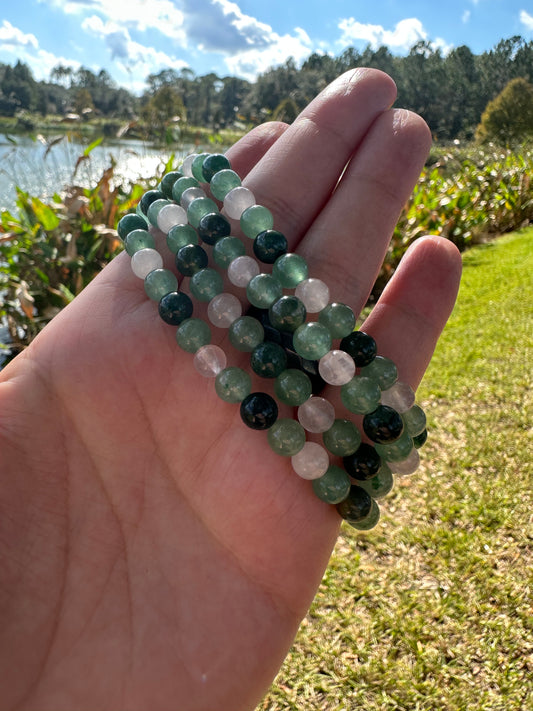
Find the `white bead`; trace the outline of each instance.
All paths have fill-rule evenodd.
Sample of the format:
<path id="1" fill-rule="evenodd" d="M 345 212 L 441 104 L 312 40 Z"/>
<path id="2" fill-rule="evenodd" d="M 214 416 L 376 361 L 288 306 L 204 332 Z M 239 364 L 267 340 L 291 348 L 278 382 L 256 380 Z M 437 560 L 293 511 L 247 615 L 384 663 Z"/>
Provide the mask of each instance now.
<path id="1" fill-rule="evenodd" d="M 250 190 L 242 186 L 238 186 L 229 191 L 225 197 L 223 203 L 224 209 L 228 217 L 232 219 L 240 219 L 241 216 L 244 210 L 251 206 L 255 205 L 255 196 Z"/>
<path id="2" fill-rule="evenodd" d="M 188 156 L 184 159 L 183 163 L 180 169 L 184 176 L 193 177 L 192 170 L 192 164 L 194 160 L 198 154 L 194 153 Z"/>
<path id="3" fill-rule="evenodd" d="M 194 366 L 199 373 L 204 377 L 215 377 L 227 366 L 227 359 L 224 350 L 218 346 L 209 344 L 201 347 L 196 351 L 193 361 Z"/>
<path id="4" fill-rule="evenodd" d="M 386 390 L 381 392 L 381 404 L 389 406 L 393 408 L 399 413 L 407 412 L 415 403 L 415 393 L 409 384 L 399 381 L 397 381 L 396 383 Z"/>
<path id="5" fill-rule="evenodd" d="M 298 409 L 297 415 L 300 423 L 308 432 L 315 433 L 322 433 L 330 429 L 335 420 L 335 408 L 330 402 L 321 397 L 314 397 L 312 396 L 303 404 Z"/>
<path id="6" fill-rule="evenodd" d="M 196 187 L 190 187 L 183 192 L 181 196 L 180 203 L 183 209 L 186 211 L 194 199 L 206 197 L 206 193 L 202 188 Z"/>
<path id="7" fill-rule="evenodd" d="M 180 206 L 176 204 L 169 204 L 162 208 L 158 214 L 157 219 L 157 223 L 158 227 L 163 233 L 168 234 L 169 231 L 174 225 L 187 223 L 187 215 L 185 210 Z"/>
<path id="8" fill-rule="evenodd" d="M 163 267 L 163 259 L 157 250 L 150 248 L 144 248 L 134 253 L 131 260 L 132 269 L 135 275 L 143 280 L 152 270 L 162 268 Z"/>
<path id="9" fill-rule="evenodd" d="M 228 268 L 227 273 L 229 281 L 236 286 L 241 287 L 246 287 L 251 279 L 260 273 L 260 268 L 258 262 L 249 256 L 244 255 L 236 258 L 231 262 Z"/>
<path id="10" fill-rule="evenodd" d="M 291 457 L 291 463 L 294 470 L 301 478 L 310 480 L 319 478 L 325 473 L 329 466 L 329 456 L 326 450 L 318 444 L 314 442 L 306 442 L 301 450 L 295 455 Z"/>
<path id="11" fill-rule="evenodd" d="M 242 305 L 238 298 L 234 295 L 229 293 L 220 293 L 213 298 L 209 303 L 207 309 L 208 317 L 212 324 L 221 328 L 227 328 L 238 318 L 242 315 Z"/>
<path id="12" fill-rule="evenodd" d="M 324 282 L 319 279 L 314 278 L 310 278 L 302 281 L 298 284 L 295 290 L 295 296 L 303 302 L 308 313 L 317 313 L 321 311 L 328 305 L 330 296 L 329 288 Z"/>
<path id="13" fill-rule="evenodd" d="M 319 372 L 324 381 L 331 385 L 340 386 L 348 383 L 354 377 L 356 369 L 355 363 L 352 357 L 346 352 L 339 350 L 331 350 L 320 359 L 318 364 Z"/>
<path id="14" fill-rule="evenodd" d="M 414 473 L 420 464 L 420 457 L 417 449 L 413 448 L 406 459 L 399 461 L 387 461 L 388 466 L 393 473 L 400 475 L 406 475 Z"/>

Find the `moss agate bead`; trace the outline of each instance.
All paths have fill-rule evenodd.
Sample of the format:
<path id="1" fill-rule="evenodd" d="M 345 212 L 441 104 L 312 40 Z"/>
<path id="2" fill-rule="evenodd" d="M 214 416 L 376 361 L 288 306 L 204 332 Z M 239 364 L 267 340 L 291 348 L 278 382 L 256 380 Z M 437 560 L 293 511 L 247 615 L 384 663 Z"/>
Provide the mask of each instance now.
<path id="1" fill-rule="evenodd" d="M 297 254 L 293 253 L 288 253 L 280 256 L 273 265 L 272 274 L 280 283 L 285 288 L 294 288 L 302 281 L 308 278 L 308 265 L 304 258 Z"/>
<path id="2" fill-rule="evenodd" d="M 361 443 L 361 435 L 358 429 L 354 423 L 345 419 L 336 419 L 330 429 L 323 433 L 323 442 L 326 448 L 334 455 L 343 457 L 353 454 L 357 450 Z"/>
<path id="3" fill-rule="evenodd" d="M 179 204 L 184 191 L 192 187 L 199 187 L 199 183 L 196 179 L 192 177 L 185 176 L 178 179 L 174 182 L 172 189 L 172 198 L 175 202 Z"/>
<path id="4" fill-rule="evenodd" d="M 215 213 L 208 213 L 201 218 L 198 227 L 198 235 L 206 244 L 213 245 L 222 238 L 230 235 L 231 227 L 230 223 L 224 216 L 217 212 Z"/>
<path id="5" fill-rule="evenodd" d="M 278 408 L 274 399 L 266 393 L 256 392 L 249 395 L 241 401 L 240 412 L 241 418 L 246 425 L 252 429 L 257 430 L 267 430 L 273 425 L 277 418 L 278 414 Z"/>
<path id="6" fill-rule="evenodd" d="M 199 245 L 192 245 L 188 244 L 180 248 L 176 256 L 176 266 L 180 273 L 185 276 L 192 276 L 197 272 L 205 268 L 208 263 L 208 256 L 204 249 Z"/>
<path id="7" fill-rule="evenodd" d="M 129 232 L 124 239 L 125 250 L 131 257 L 138 251 L 148 248 L 153 249 L 155 248 L 155 241 L 153 235 L 145 229 L 136 229 Z"/>
<path id="8" fill-rule="evenodd" d="M 228 193 L 235 188 L 241 186 L 241 180 L 237 173 L 230 169 L 226 169 L 216 173 L 210 181 L 210 187 L 212 195 L 218 200 L 223 201 Z"/>
<path id="9" fill-rule="evenodd" d="M 157 200 L 161 199 L 165 199 L 165 195 L 161 191 L 157 190 L 150 190 L 145 192 L 141 198 L 139 203 L 139 207 L 142 213 L 147 217 L 148 210 L 151 204 Z"/>
<path id="10" fill-rule="evenodd" d="M 148 274 L 144 280 L 144 285 L 145 291 L 149 298 L 158 302 L 167 294 L 178 290 L 178 281 L 175 275 L 167 269 L 155 269 Z"/>
<path id="11" fill-rule="evenodd" d="M 194 353 L 201 347 L 210 343 L 211 339 L 211 332 L 208 324 L 201 319 L 195 318 L 189 318 L 181 323 L 177 330 L 176 337 L 177 342 L 180 347 L 187 352 Z"/>
<path id="12" fill-rule="evenodd" d="M 379 499 L 384 497 L 392 490 L 394 481 L 393 475 L 390 469 L 386 463 L 383 462 L 378 472 L 373 476 L 366 480 L 356 480 L 355 483 L 366 491 L 375 499 Z"/>
<path id="13" fill-rule="evenodd" d="M 244 352 L 251 352 L 264 340 L 264 329 L 260 322 L 254 318 L 249 316 L 242 316 L 234 321 L 229 328 L 229 338 L 232 345 L 238 350 Z"/>
<path id="14" fill-rule="evenodd" d="M 233 236 L 229 236 L 223 238 L 216 242 L 213 248 L 213 258 L 216 264 L 226 270 L 233 261 L 238 257 L 245 255 L 245 246 L 241 240 Z"/>
<path id="15" fill-rule="evenodd" d="M 123 216 L 120 220 L 117 226 L 117 231 L 121 239 L 124 240 L 129 233 L 135 230 L 146 230 L 147 226 L 146 220 L 142 217 L 134 213 L 130 213 Z"/>
<path id="16" fill-rule="evenodd" d="M 193 297 L 202 302 L 210 302 L 216 296 L 222 292 L 224 287 L 223 279 L 221 275 L 213 269 L 209 268 L 204 268 L 194 273 L 190 280 L 189 287 Z"/>
<path id="17" fill-rule="evenodd" d="M 294 296 L 282 296 L 271 305 L 269 309 L 269 317 L 271 325 L 279 331 L 292 333 L 300 326 L 304 324 L 306 319 L 307 313 L 304 305 L 301 300 Z"/>
<path id="18" fill-rule="evenodd" d="M 172 189 L 175 183 L 179 178 L 183 177 L 183 173 L 179 171 L 170 171 L 164 175 L 160 183 L 159 188 L 164 195 L 167 199 L 172 199 Z"/>
<path id="19" fill-rule="evenodd" d="M 365 415 L 363 419 L 363 429 L 368 438 L 374 442 L 382 444 L 390 443 L 396 441 L 401 435 L 404 428 L 404 424 L 401 415 L 394 409 L 386 405 L 379 405 L 375 410 Z"/>
<path id="20" fill-rule="evenodd" d="M 407 458 L 414 447 L 412 438 L 405 429 L 402 434 L 395 442 L 384 444 L 376 444 L 375 448 L 381 458 L 388 462 L 400 461 Z"/>
<path id="21" fill-rule="evenodd" d="M 287 369 L 280 374 L 276 379 L 274 385 L 274 391 L 279 400 L 285 404 L 296 407 L 301 405 L 309 399 L 312 393 L 312 384 L 308 376 L 300 370 L 294 369 Z"/>
<path id="22" fill-rule="evenodd" d="M 316 496 L 323 501 L 329 504 L 338 504 L 348 497 L 351 486 L 350 480 L 346 472 L 341 468 L 335 465 L 330 465 L 324 475 L 312 481 L 312 487 Z"/>
<path id="23" fill-rule="evenodd" d="M 179 325 L 186 319 L 191 318 L 193 311 L 193 303 L 188 295 L 177 291 L 173 291 L 163 296 L 159 303 L 158 309 L 160 317 L 167 323 L 171 325 Z"/>
<path id="24" fill-rule="evenodd" d="M 228 367 L 223 370 L 216 376 L 215 383 L 215 389 L 218 396 L 225 402 L 236 404 L 241 402 L 251 393 L 252 382 L 249 374 L 241 368 L 235 367 Z"/>
<path id="25" fill-rule="evenodd" d="M 255 237 L 253 249 L 255 256 L 262 262 L 268 264 L 273 264 L 279 257 L 287 252 L 288 246 L 286 237 L 280 232 L 276 230 L 269 229 L 261 232 Z"/>
<path id="26" fill-rule="evenodd" d="M 396 366 L 391 359 L 381 356 L 376 356 L 368 365 L 361 369 L 361 375 L 375 380 L 378 384 L 381 390 L 387 390 L 395 383 L 398 377 L 398 374 Z"/>
<path id="27" fill-rule="evenodd" d="M 282 289 L 280 284 L 272 275 L 266 274 L 258 274 L 250 279 L 246 287 L 247 298 L 252 305 L 258 308 L 267 309 L 282 296 Z"/>
<path id="28" fill-rule="evenodd" d="M 273 215 L 266 207 L 259 205 L 252 205 L 244 210 L 240 217 L 240 225 L 242 230 L 246 236 L 254 240 L 259 233 L 266 230 L 272 229 L 274 222 Z"/>
<path id="29" fill-rule="evenodd" d="M 230 163 L 226 156 L 222 154 L 211 154 L 206 157 L 202 165 L 202 172 L 206 181 L 210 183 L 215 175 L 221 171 L 230 169 L 231 167 Z"/>
<path id="30" fill-rule="evenodd" d="M 342 338 L 339 347 L 350 355 L 354 360 L 357 367 L 362 367 L 366 366 L 373 361 L 376 356 L 377 350 L 377 346 L 375 340 L 369 335 L 361 331 L 355 331 Z"/>
<path id="31" fill-rule="evenodd" d="M 278 419 L 270 428 L 268 432 L 268 441 L 271 448 L 274 452 L 282 456 L 293 456 L 302 450 L 306 440 L 305 431 L 299 423 L 292 419 L 287 418 L 285 419 Z"/>
<path id="32" fill-rule="evenodd" d="M 372 507 L 372 498 L 365 490 L 360 487 L 352 485 L 347 497 L 336 506 L 337 510 L 343 519 L 350 523 L 362 521 L 369 515 Z"/>
<path id="33" fill-rule="evenodd" d="M 366 480 L 377 474 L 382 464 L 380 456 L 374 447 L 366 443 L 362 443 L 354 453 L 343 458 L 345 468 L 349 475 L 355 479 L 362 480 Z"/>
<path id="34" fill-rule="evenodd" d="M 373 411 L 378 407 L 381 392 L 377 383 L 369 378 L 359 376 L 355 376 L 351 381 L 341 387 L 341 399 L 344 406 L 351 412 L 355 414 L 365 414 Z"/>
<path id="35" fill-rule="evenodd" d="M 348 306 L 342 303 L 334 302 L 326 306 L 319 314 L 318 319 L 320 323 L 327 327 L 331 334 L 332 338 L 336 339 L 345 337 L 352 333 L 356 322 L 355 315 L 352 309 Z M 342 347 L 341 350 L 347 350 Z"/>
<path id="36" fill-rule="evenodd" d="M 198 236 L 196 230 L 187 224 L 179 224 L 170 228 L 166 238 L 167 246 L 174 255 L 183 247 L 187 245 L 194 245 L 198 244 Z"/>
<path id="37" fill-rule="evenodd" d="M 380 520 L 380 511 L 378 503 L 372 499 L 371 508 L 367 516 L 362 519 L 357 520 L 349 519 L 350 518 L 345 519 L 348 524 L 357 530 L 365 531 L 374 528 Z"/>
<path id="38" fill-rule="evenodd" d="M 295 351 L 303 358 L 310 360 L 319 360 L 330 350 L 332 341 L 330 334 L 326 327 L 317 322 L 305 323 L 298 327 L 294 333 L 293 342 Z"/>
<path id="39" fill-rule="evenodd" d="M 281 374 L 285 369 L 287 364 L 287 357 L 285 351 L 280 345 L 270 342 L 262 342 L 252 351 L 250 363 L 253 371 L 261 377 L 268 378 L 275 378 Z"/>

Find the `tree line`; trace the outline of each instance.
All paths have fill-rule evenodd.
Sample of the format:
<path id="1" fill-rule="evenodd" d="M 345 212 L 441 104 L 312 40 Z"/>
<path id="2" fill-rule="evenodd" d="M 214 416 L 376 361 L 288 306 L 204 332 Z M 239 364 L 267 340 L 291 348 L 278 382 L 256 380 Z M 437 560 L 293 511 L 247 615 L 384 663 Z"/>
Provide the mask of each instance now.
<path id="1" fill-rule="evenodd" d="M 374 50 L 369 46 L 361 51 L 351 47 L 337 56 L 313 52 L 299 68 L 293 59 L 260 74 L 254 82 L 230 76 L 221 77 L 214 73 L 198 76 L 189 68 L 178 70 L 169 68 L 146 77 L 146 88 L 141 96 L 136 96 L 116 84 L 105 70 L 95 73 L 84 67 L 76 70 L 60 65 L 52 70 L 49 81 L 36 81 L 27 65 L 18 61 L 14 66 L 0 63 L 0 116 L 15 116 L 25 111 L 47 115 L 73 112 L 131 121 L 139 119 L 158 129 L 177 119 L 216 130 L 242 124 L 246 126 L 271 119 L 292 121 L 303 107 L 339 74 L 354 67 L 365 66 L 381 69 L 391 75 L 398 87 L 397 105 L 414 111 L 423 116 L 438 140 L 471 139 L 488 103 L 494 99 L 512 79 L 522 78 L 533 84 L 533 42 L 515 36 L 500 41 L 494 48 L 476 55 L 466 45 L 455 48 L 446 54 L 426 41 L 416 43 L 405 56 L 395 56 L 385 45 Z"/>

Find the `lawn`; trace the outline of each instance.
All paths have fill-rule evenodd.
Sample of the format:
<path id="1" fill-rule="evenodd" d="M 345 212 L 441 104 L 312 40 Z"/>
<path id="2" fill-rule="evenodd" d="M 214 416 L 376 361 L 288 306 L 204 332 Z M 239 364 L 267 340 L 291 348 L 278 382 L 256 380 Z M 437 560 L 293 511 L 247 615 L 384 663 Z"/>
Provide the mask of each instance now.
<path id="1" fill-rule="evenodd" d="M 358 711 L 525 711 L 533 708 L 533 557 L 532 494 L 533 408 L 531 384 L 533 368 L 533 228 L 474 247 L 463 255 L 464 273 L 459 299 L 417 396 L 428 414 L 430 437 L 422 453 L 423 464 L 415 475 L 401 479 L 382 505 L 382 520 L 375 530 L 363 534 L 344 526 L 321 587 L 279 676 L 257 711 Z"/>

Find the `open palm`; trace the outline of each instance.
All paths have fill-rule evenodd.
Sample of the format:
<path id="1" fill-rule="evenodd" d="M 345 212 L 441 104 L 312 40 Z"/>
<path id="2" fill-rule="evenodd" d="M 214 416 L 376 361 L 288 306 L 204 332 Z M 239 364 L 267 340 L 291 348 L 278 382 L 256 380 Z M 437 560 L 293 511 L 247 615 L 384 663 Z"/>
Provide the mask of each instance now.
<path id="1" fill-rule="evenodd" d="M 212 382 L 195 373 L 191 356 L 176 347 L 174 329 L 163 323 L 130 268 L 128 255 L 122 253 L 0 375 L 0 701 L 1 710 L 66 711 L 196 711 L 252 709 L 269 686 L 315 593 L 337 536 L 340 520 L 334 508 L 316 500 L 308 483 L 294 475 L 289 462 L 270 451 L 264 433 L 248 430 L 240 420 L 238 407 L 217 399 Z M 365 302 L 384 255 L 394 225 L 423 164 L 430 141 L 425 123 L 411 113 L 390 109 L 396 95 L 392 81 L 379 71 L 357 70 L 342 76 L 313 101 L 290 128 L 275 122 L 256 129 L 228 152 L 231 162 L 261 204 L 268 206 L 293 249 L 306 256 L 312 274 L 330 285 L 332 300 L 348 302 L 357 313 Z M 412 246 L 364 328 L 375 336 L 381 353 L 395 359 L 402 379 L 417 387 L 455 298 L 461 263 L 452 244 L 428 237 Z"/>

